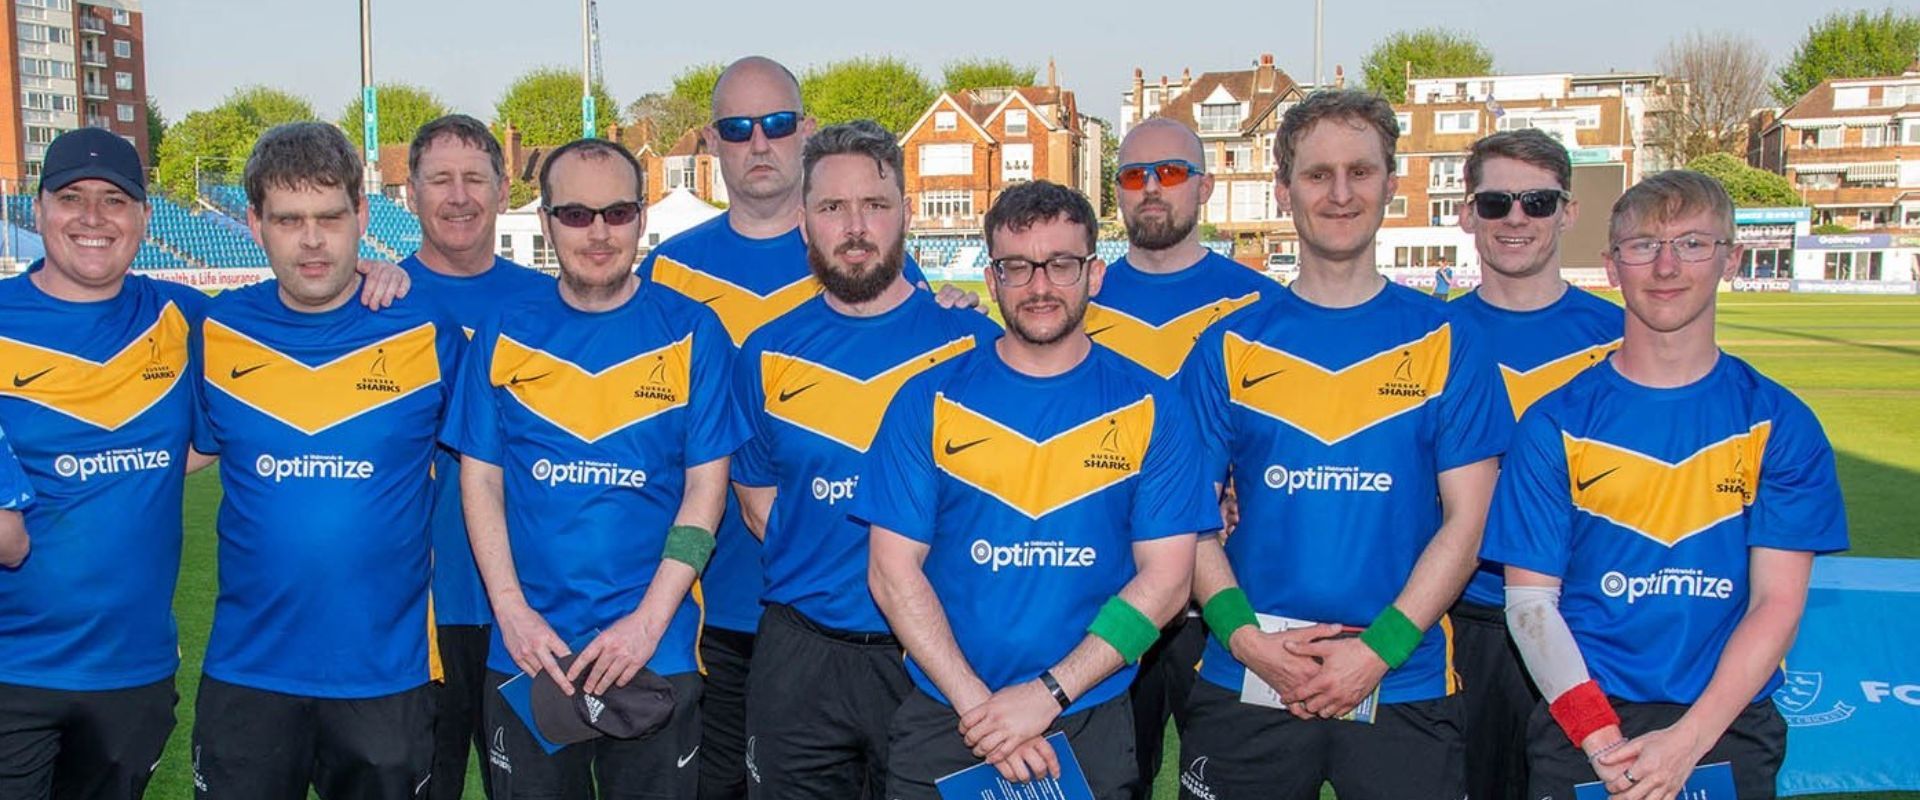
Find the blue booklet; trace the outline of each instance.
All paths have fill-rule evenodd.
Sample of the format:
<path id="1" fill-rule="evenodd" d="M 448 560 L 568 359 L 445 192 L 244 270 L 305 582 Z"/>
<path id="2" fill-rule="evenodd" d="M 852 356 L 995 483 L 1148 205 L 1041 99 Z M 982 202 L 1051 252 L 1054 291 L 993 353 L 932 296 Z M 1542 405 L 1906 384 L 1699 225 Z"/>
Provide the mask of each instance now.
<path id="1" fill-rule="evenodd" d="M 1737 800 L 1730 762 L 1719 762 L 1712 764 L 1697 766 L 1675 800 Z M 1576 800 L 1605 800 L 1610 795 L 1603 783 L 1597 781 L 1576 785 Z"/>
<path id="2" fill-rule="evenodd" d="M 1065 733 L 1055 732 L 1045 737 L 1055 753 L 1060 765 L 1060 778 L 1042 778 L 1024 783 L 1015 783 L 1003 779 L 994 765 L 984 762 L 937 779 L 936 788 L 942 800 L 1094 800 L 1084 773 L 1069 745 Z"/>
<path id="3" fill-rule="evenodd" d="M 521 720 L 527 730 L 547 754 L 551 755 L 565 746 L 551 742 L 542 736 L 533 714 L 531 692 L 534 679 L 521 672 L 499 685 L 497 690 L 509 706 Z M 568 645 L 571 651 L 578 654 L 597 637 L 600 631 L 596 628 Z"/>

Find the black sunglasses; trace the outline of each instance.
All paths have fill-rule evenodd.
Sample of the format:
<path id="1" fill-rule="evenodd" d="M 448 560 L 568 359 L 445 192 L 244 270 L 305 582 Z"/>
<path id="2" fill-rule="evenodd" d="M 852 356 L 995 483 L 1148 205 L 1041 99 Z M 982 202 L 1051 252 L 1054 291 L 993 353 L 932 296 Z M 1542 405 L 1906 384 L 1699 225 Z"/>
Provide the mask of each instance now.
<path id="1" fill-rule="evenodd" d="M 618 227 L 633 223 L 640 215 L 643 206 L 634 201 L 622 201 L 600 208 L 594 208 L 581 204 L 567 204 L 556 206 L 544 206 L 543 210 L 552 218 L 564 226 L 574 228 L 584 228 L 592 225 L 596 217 L 602 217 L 610 227 Z"/>
<path id="2" fill-rule="evenodd" d="M 1477 192 L 1471 196 L 1476 215 L 1482 219 L 1495 220 L 1507 217 L 1517 198 L 1524 214 L 1529 217 L 1539 219 L 1550 217 L 1559 209 L 1562 202 L 1571 199 L 1571 194 L 1565 190 L 1553 189 L 1537 189 L 1520 192 L 1488 191 Z"/>
<path id="3" fill-rule="evenodd" d="M 716 132 L 723 141 L 734 143 L 748 142 L 752 137 L 754 125 L 758 125 L 768 139 L 780 139 L 794 134 L 798 129 L 799 113 L 795 111 L 778 111 L 760 117 L 738 116 L 716 119 L 712 124 Z"/>

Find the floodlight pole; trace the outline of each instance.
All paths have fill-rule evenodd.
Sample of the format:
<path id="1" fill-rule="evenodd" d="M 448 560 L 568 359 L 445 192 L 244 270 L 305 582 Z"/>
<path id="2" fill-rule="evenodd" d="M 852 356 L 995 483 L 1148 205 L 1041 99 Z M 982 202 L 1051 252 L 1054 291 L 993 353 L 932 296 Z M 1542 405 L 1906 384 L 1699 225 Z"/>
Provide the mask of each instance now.
<path id="1" fill-rule="evenodd" d="M 583 54 L 581 110 L 582 114 L 582 138 L 596 138 L 596 114 L 595 101 L 592 91 L 593 59 L 592 40 L 592 0 L 581 0 L 582 42 Z"/>
<path id="2" fill-rule="evenodd" d="M 381 179 L 378 162 L 379 156 L 377 91 L 374 85 L 372 65 L 371 0 L 360 0 L 361 74 L 363 109 L 363 137 L 364 191 L 370 195 L 381 192 Z"/>
<path id="3" fill-rule="evenodd" d="M 1314 84 L 1316 91 L 1325 88 L 1325 79 L 1323 69 L 1323 41 L 1324 25 L 1323 21 L 1324 5 L 1324 0 L 1315 0 L 1314 63 Z"/>

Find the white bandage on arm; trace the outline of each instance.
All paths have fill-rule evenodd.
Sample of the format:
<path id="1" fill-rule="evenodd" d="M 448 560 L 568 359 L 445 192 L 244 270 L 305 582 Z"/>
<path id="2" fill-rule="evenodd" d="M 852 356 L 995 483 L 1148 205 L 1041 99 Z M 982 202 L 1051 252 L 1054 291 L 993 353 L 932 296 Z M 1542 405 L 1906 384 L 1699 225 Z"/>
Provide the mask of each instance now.
<path id="1" fill-rule="evenodd" d="M 1508 585 L 1505 590 L 1505 613 L 1510 632 L 1529 672 L 1545 698 L 1551 702 L 1569 690 L 1589 680 L 1589 674 L 1577 645 L 1558 607 L 1560 587 Z"/>

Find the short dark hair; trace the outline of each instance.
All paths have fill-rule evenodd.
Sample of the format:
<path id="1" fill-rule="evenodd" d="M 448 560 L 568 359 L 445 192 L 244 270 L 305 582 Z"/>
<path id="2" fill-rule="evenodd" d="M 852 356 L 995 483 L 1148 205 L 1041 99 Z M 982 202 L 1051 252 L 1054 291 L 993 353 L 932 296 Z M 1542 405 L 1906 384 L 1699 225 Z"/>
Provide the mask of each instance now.
<path id="1" fill-rule="evenodd" d="M 551 174 L 553 165 L 566 155 L 577 155 L 594 160 L 600 160 L 616 156 L 623 160 L 632 168 L 635 178 L 635 195 L 638 202 L 645 206 L 647 200 L 645 188 L 642 184 L 643 172 L 641 165 L 629 149 L 616 141 L 594 138 L 582 138 L 569 142 L 550 152 L 542 162 L 539 170 L 538 181 L 543 204 L 551 204 Z"/>
<path id="2" fill-rule="evenodd" d="M 878 167 L 890 168 L 896 186 L 904 193 L 904 158 L 902 150 L 893 134 L 875 121 L 862 119 L 830 126 L 820 130 L 805 142 L 802 155 L 803 177 L 803 196 L 811 192 L 813 169 L 820 160 L 833 155 L 863 155 L 872 159 Z"/>
<path id="3" fill-rule="evenodd" d="M 1566 146 L 1538 129 L 1528 128 L 1495 133 L 1480 139 L 1473 144 L 1464 166 L 1466 192 L 1472 193 L 1478 189 L 1485 161 L 1495 158 L 1504 158 L 1516 160 L 1552 173 L 1563 191 L 1571 188 L 1572 166 Z"/>
<path id="4" fill-rule="evenodd" d="M 983 226 L 990 252 L 993 244 L 993 235 L 997 230 L 1023 231 L 1040 222 L 1061 219 L 1082 226 L 1086 233 L 1086 243 L 1090 253 L 1097 248 L 1098 222 L 1089 200 L 1078 191 L 1046 180 L 1019 183 L 1003 191 L 986 213 Z"/>
<path id="5" fill-rule="evenodd" d="M 1276 179 L 1289 186 L 1298 143 L 1315 125 L 1324 120 L 1357 121 L 1370 126 L 1380 138 L 1386 166 L 1391 170 L 1394 166 L 1399 128 L 1397 116 L 1391 105 L 1378 96 L 1354 89 L 1314 91 L 1285 112 L 1275 140 Z"/>
<path id="6" fill-rule="evenodd" d="M 284 123 L 270 129 L 259 137 L 244 167 L 243 183 L 250 205 L 255 212 L 262 211 L 267 191 L 272 188 L 297 189 L 308 187 L 343 188 L 357 211 L 362 203 L 363 180 L 362 163 L 354 146 L 340 130 L 331 124 L 312 121 Z"/>
<path id="7" fill-rule="evenodd" d="M 410 178 L 418 174 L 420 160 L 426 149 L 442 138 L 451 138 L 465 143 L 486 153 L 497 178 L 505 180 L 505 160 L 501 144 L 484 123 L 468 115 L 455 113 L 442 116 L 422 125 L 417 131 L 410 144 L 408 154 L 408 169 Z"/>
<path id="8" fill-rule="evenodd" d="M 1710 214 L 1728 237 L 1735 233 L 1734 205 L 1726 189 L 1717 179 L 1696 171 L 1684 170 L 1667 170 L 1648 177 L 1626 190 L 1615 202 L 1611 211 L 1608 236 L 1610 244 L 1618 244 L 1627 227 L 1643 220 L 1659 223 L 1667 223 L 1700 213 Z"/>

